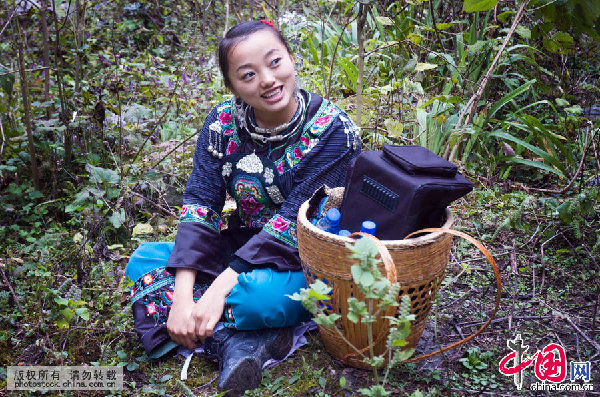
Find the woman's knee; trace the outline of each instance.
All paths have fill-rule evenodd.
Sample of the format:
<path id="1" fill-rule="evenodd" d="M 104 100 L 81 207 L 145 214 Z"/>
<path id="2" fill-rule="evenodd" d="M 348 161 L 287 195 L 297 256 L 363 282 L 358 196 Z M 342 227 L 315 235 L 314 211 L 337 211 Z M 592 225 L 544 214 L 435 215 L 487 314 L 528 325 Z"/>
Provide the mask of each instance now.
<path id="1" fill-rule="evenodd" d="M 309 319 L 309 315 L 299 302 L 291 300 L 287 295 L 291 295 L 306 286 L 304 277 L 302 272 L 277 272 L 270 269 L 256 269 L 251 272 L 240 274 L 237 285 L 233 288 L 226 302 L 231 306 L 236 325 L 240 329 L 255 329 L 268 327 L 270 328 L 296 325 Z"/>

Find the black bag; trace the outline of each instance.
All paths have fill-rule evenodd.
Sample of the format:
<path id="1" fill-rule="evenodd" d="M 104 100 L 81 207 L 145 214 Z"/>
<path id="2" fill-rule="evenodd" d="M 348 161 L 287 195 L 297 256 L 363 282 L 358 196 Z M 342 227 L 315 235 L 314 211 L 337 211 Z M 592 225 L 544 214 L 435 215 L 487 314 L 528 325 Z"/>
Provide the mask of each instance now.
<path id="1" fill-rule="evenodd" d="M 406 146 L 384 145 L 383 151 L 366 151 L 361 153 L 347 175 L 344 196 L 341 208 L 340 227 L 354 232 L 360 230 L 361 223 L 365 220 L 374 221 L 377 225 L 376 237 L 385 240 L 399 240 L 412 232 L 425 227 L 438 227 L 443 225 L 445 208 L 453 201 L 465 195 L 473 189 L 473 185 L 459 173 L 457 166 L 439 157 L 429 150 L 420 146 Z"/>

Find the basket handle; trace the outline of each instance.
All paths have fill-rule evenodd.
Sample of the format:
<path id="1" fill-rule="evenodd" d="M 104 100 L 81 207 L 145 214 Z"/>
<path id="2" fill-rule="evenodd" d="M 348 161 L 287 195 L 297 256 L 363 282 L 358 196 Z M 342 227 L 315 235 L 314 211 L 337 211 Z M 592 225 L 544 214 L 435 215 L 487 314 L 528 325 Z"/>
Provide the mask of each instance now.
<path id="1" fill-rule="evenodd" d="M 397 278 L 396 267 L 394 263 L 390 253 L 386 246 L 378 239 L 374 236 L 370 234 L 362 232 L 354 232 L 348 237 L 356 237 L 360 236 L 365 237 L 369 239 L 374 242 L 378 249 L 381 258 L 386 270 L 386 276 L 392 284 L 397 282 Z"/>
<path id="2" fill-rule="evenodd" d="M 376 237 L 370 234 L 362 232 L 354 232 L 348 237 L 355 238 L 361 236 L 369 239 L 374 242 L 378 249 L 381 258 L 386 270 L 386 276 L 392 285 L 397 282 L 397 274 L 395 265 L 387 247 Z M 378 344 L 382 339 L 387 337 L 388 332 L 388 328 L 382 326 L 382 332 L 378 335 L 374 336 L 373 341 L 373 345 Z M 389 306 L 385 312 L 385 316 L 391 317 L 395 315 L 397 308 L 394 306 Z M 370 347 L 368 346 L 360 350 L 360 355 L 368 351 Z M 355 353 L 351 353 L 346 356 L 346 360 L 357 355 Z"/>
<path id="3" fill-rule="evenodd" d="M 488 250 L 479 241 L 465 233 L 451 229 L 435 228 L 425 228 L 410 234 L 405 238 L 408 238 L 416 234 L 434 232 L 439 232 L 453 235 L 461 237 L 475 245 L 484 255 L 490 264 L 495 275 L 497 291 L 495 303 L 495 306 L 488 320 L 475 332 L 459 341 L 435 351 L 405 360 L 403 363 L 415 362 L 427 358 L 431 357 L 443 352 L 459 346 L 474 338 L 487 328 L 493 319 L 500 305 L 501 293 L 502 288 L 501 283 L 500 272 L 494 259 Z"/>

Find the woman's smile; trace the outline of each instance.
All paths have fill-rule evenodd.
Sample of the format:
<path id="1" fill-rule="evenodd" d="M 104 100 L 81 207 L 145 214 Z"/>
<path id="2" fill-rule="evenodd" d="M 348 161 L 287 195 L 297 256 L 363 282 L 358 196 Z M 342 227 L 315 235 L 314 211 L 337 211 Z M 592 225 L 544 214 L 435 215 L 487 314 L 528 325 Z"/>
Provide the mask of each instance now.
<path id="1" fill-rule="evenodd" d="M 298 103 L 295 97 L 295 76 L 293 59 L 285 47 L 271 31 L 261 30 L 250 35 L 232 48 L 229 57 L 229 75 L 231 82 L 231 91 L 254 109 L 255 119 L 259 126 L 267 128 L 272 128 L 287 122 L 292 118 L 296 111 Z"/>

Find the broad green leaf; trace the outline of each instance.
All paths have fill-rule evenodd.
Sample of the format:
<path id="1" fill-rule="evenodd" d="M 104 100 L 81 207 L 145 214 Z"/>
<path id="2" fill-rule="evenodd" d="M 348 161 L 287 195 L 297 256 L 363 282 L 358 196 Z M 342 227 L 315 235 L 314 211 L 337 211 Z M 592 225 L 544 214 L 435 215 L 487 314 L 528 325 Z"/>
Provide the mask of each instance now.
<path id="1" fill-rule="evenodd" d="M 71 309 L 67 308 L 65 308 L 60 312 L 62 313 L 64 318 L 67 322 L 71 320 L 75 313 L 76 312 Z"/>
<path id="2" fill-rule="evenodd" d="M 569 106 L 570 103 L 566 100 L 562 98 L 556 98 L 555 101 L 558 107 L 564 107 Z"/>
<path id="3" fill-rule="evenodd" d="M 368 256 L 373 257 L 377 256 L 379 251 L 375 243 L 369 238 L 364 238 L 358 239 L 354 245 L 354 250 Z"/>
<path id="4" fill-rule="evenodd" d="M 15 77 L 14 73 L 8 74 L 8 70 L 0 66 L 0 88 L 9 96 L 13 95 L 12 94 L 15 81 Z"/>
<path id="5" fill-rule="evenodd" d="M 316 292 L 312 290 L 309 290 L 308 295 L 311 298 L 313 298 L 317 300 L 327 300 L 331 299 L 328 295 L 324 295 Z"/>
<path id="6" fill-rule="evenodd" d="M 134 227 L 132 232 L 132 236 L 136 236 L 144 234 L 150 234 L 154 233 L 154 229 L 153 228 L 150 224 L 145 223 L 141 223 L 139 224 L 138 224 Z"/>
<path id="7" fill-rule="evenodd" d="M 518 138 L 508 133 L 499 131 L 494 131 L 489 135 L 508 140 L 518 144 L 524 147 L 537 155 L 541 157 L 546 161 L 550 163 L 556 167 L 556 171 L 552 171 L 563 178 L 565 169 L 563 164 L 560 162 L 561 161 L 544 150 Z M 517 162 L 514 157 L 509 157 L 510 161 Z M 533 162 L 534 166 L 538 166 L 534 163 L 547 165 L 540 162 Z M 554 169 L 549 167 L 547 168 Z"/>
<path id="8" fill-rule="evenodd" d="M 404 71 L 409 72 L 413 71 L 415 68 L 417 64 L 417 60 L 415 59 L 409 59 L 405 65 L 403 69 Z"/>
<path id="9" fill-rule="evenodd" d="M 90 164 L 86 164 L 85 168 L 89 173 L 91 177 L 92 181 L 99 182 L 97 183 L 115 184 L 119 182 L 120 178 L 119 174 L 114 170 L 97 167 Z"/>
<path id="10" fill-rule="evenodd" d="M 404 129 L 404 125 L 400 121 L 393 119 L 386 119 L 385 121 L 384 119 L 384 124 L 388 132 L 388 135 L 394 137 L 400 137 L 402 134 Z"/>
<path id="11" fill-rule="evenodd" d="M 557 209 L 560 219 L 566 224 L 570 224 L 572 220 L 573 216 L 572 209 L 571 211 L 572 203 L 569 201 L 564 202 L 564 203 L 557 207 Z"/>
<path id="12" fill-rule="evenodd" d="M 531 30 L 521 25 L 518 25 L 515 30 L 516 33 L 520 36 L 525 39 L 531 39 Z"/>
<path id="13" fill-rule="evenodd" d="M 451 23 L 436 23 L 436 28 L 439 30 L 444 30 L 449 28 L 453 26 L 453 24 Z"/>
<path id="14" fill-rule="evenodd" d="M 331 291 L 331 287 L 330 287 L 321 280 L 317 279 L 310 285 L 310 289 L 319 294 L 323 295 L 327 295 L 332 292 Z"/>
<path id="15" fill-rule="evenodd" d="M 125 221 L 125 213 L 123 209 L 122 208 L 117 211 L 113 211 L 112 215 L 108 218 L 111 223 L 114 227 L 116 229 L 120 228 L 123 224 Z"/>
<path id="16" fill-rule="evenodd" d="M 75 310 L 75 314 L 77 315 L 84 320 L 87 321 L 90 319 L 90 314 L 88 308 L 79 308 Z"/>
<path id="17" fill-rule="evenodd" d="M 511 162 L 529 166 L 550 172 L 562 177 L 566 176 L 562 172 L 542 162 L 530 160 L 514 157 L 509 157 L 500 159 Z"/>
<path id="18" fill-rule="evenodd" d="M 492 105 L 487 115 L 484 125 L 490 120 L 491 120 L 498 110 L 499 110 L 505 105 L 512 100 L 517 96 L 523 93 L 529 89 L 536 81 L 536 78 L 528 81 L 519 87 L 515 89 L 503 97 Z"/>
<path id="19" fill-rule="evenodd" d="M 429 63 L 417 63 L 414 70 L 417 71 L 424 71 L 434 69 L 438 67 L 438 65 Z"/>
<path id="20" fill-rule="evenodd" d="M 139 368 L 139 364 L 136 362 L 130 362 L 126 367 L 129 372 L 134 371 L 138 369 Z"/>
<path id="21" fill-rule="evenodd" d="M 498 0 L 464 0 L 463 7 L 463 12 L 471 13 L 474 12 L 486 11 L 490 10 L 494 8 L 498 2 Z"/>
<path id="22" fill-rule="evenodd" d="M 420 44 L 422 40 L 422 36 L 417 34 L 411 33 L 407 36 L 408 39 L 418 45 L 419 44 Z"/>
<path id="23" fill-rule="evenodd" d="M 570 114 L 578 115 L 582 114 L 583 110 L 580 105 L 574 105 L 564 109 L 567 113 L 572 113 Z"/>
<path id="24" fill-rule="evenodd" d="M 325 315 L 324 313 L 320 313 L 312 320 L 316 323 L 323 326 L 330 328 L 334 326 L 336 321 L 341 317 L 341 316 L 337 314 Z"/>
<path id="25" fill-rule="evenodd" d="M 380 16 L 376 17 L 376 20 L 383 25 L 390 26 L 388 25 L 393 25 L 393 20 L 388 17 L 383 16 Z"/>
<path id="26" fill-rule="evenodd" d="M 506 11 L 504 12 L 503 12 L 497 16 L 498 20 L 503 21 L 501 22 L 505 23 L 508 21 L 509 17 L 515 14 L 515 11 Z"/>

